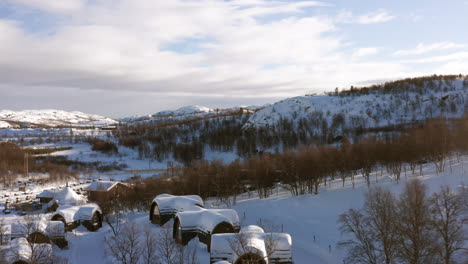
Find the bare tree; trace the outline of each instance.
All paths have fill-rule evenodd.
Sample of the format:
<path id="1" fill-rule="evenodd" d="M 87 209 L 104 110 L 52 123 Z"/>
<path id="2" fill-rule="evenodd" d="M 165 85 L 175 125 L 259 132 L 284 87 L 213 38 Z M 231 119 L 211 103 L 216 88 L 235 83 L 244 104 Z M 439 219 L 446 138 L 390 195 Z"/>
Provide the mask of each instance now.
<path id="1" fill-rule="evenodd" d="M 113 234 L 109 237 L 106 237 L 105 240 L 106 248 L 108 252 L 113 258 L 115 262 L 113 263 L 132 264 L 137 264 L 141 256 L 142 251 L 140 245 L 139 236 L 141 231 L 136 223 L 131 221 L 124 225 L 117 234 Z"/>
<path id="2" fill-rule="evenodd" d="M 104 216 L 104 221 L 108 224 L 112 231 L 114 236 L 117 236 L 120 232 L 122 228 L 123 224 L 123 214 L 121 210 L 121 205 L 117 202 L 114 199 L 113 201 L 109 201 L 101 206 L 103 210 Z"/>
<path id="3" fill-rule="evenodd" d="M 186 246 L 178 245 L 178 246 L 179 253 L 178 251 L 179 262 L 176 264 L 197 264 L 199 263 L 198 260 L 196 248 L 193 244 L 190 244 Z"/>
<path id="4" fill-rule="evenodd" d="M 10 239 L 11 239 L 10 235 L 11 231 L 11 225 L 7 225 L 4 218 L 0 218 L 0 246 L 2 245 L 6 245 L 8 244 Z"/>
<path id="5" fill-rule="evenodd" d="M 6 264 L 7 260 L 6 257 L 8 249 L 7 246 L 10 242 L 11 238 L 11 225 L 7 225 L 4 218 L 0 218 L 0 262 L 5 262 Z"/>
<path id="6" fill-rule="evenodd" d="M 466 241 L 466 236 L 464 228 L 464 224 L 468 221 L 465 217 L 464 219 L 467 208 L 464 206 L 461 194 L 454 193 L 448 186 L 442 186 L 440 192 L 434 194 L 430 199 L 430 207 L 432 219 L 432 225 L 437 232 L 442 241 L 442 248 L 441 246 L 440 254 L 445 264 L 454 263 L 453 258 L 456 252 L 463 249 L 468 250 L 463 247 Z"/>
<path id="7" fill-rule="evenodd" d="M 262 254 L 252 243 L 252 233 L 246 232 L 242 232 L 238 233 L 234 233 L 232 238 L 228 240 L 229 245 L 231 249 L 235 254 L 237 256 L 247 263 L 255 263 L 260 264 L 267 263 L 269 259 L 275 252 L 277 247 L 277 243 L 274 238 L 273 233 L 266 233 L 264 238 L 265 248 L 265 252 Z"/>
<path id="8" fill-rule="evenodd" d="M 376 242 L 376 234 L 369 229 L 370 225 L 369 219 L 365 217 L 362 212 L 354 209 L 349 209 L 348 212 L 341 215 L 340 216 L 338 221 L 340 225 L 340 232 L 352 235 L 351 239 L 344 240 L 339 242 L 338 246 L 348 248 L 348 252 L 347 261 L 350 263 L 378 264 L 378 254 Z"/>
<path id="9" fill-rule="evenodd" d="M 172 225 L 165 225 L 156 236 L 158 242 L 155 248 L 156 256 L 158 260 L 157 264 L 194 264 L 198 263 L 196 252 L 196 248 L 192 248 L 190 244 L 185 247 L 179 244 L 173 239 L 172 234 Z"/>
<path id="10" fill-rule="evenodd" d="M 397 216 L 396 211 L 396 200 L 392 193 L 387 189 L 378 186 L 373 188 L 367 193 L 364 209 L 368 218 L 368 227 L 374 235 L 374 237 L 378 253 L 378 262 L 389 264 L 393 262 L 396 252 L 397 240 L 397 236 L 395 232 L 395 220 Z"/>
<path id="11" fill-rule="evenodd" d="M 172 227 L 168 225 L 163 227 L 157 236 L 158 244 L 156 248 L 156 252 L 160 263 L 169 264 L 174 264 L 178 263 L 178 249 L 179 245 L 173 240 L 172 235 Z"/>
<path id="12" fill-rule="evenodd" d="M 143 230 L 143 243 L 142 254 L 143 262 L 146 264 L 153 264 L 158 263 L 158 260 L 157 255 L 155 249 L 156 248 L 158 244 L 157 237 L 153 230 L 149 227 L 145 227 Z"/>
<path id="13" fill-rule="evenodd" d="M 405 187 L 399 198 L 398 205 L 398 219 L 396 224 L 398 235 L 398 256 L 401 261 L 411 264 L 436 263 L 441 263 L 437 256 L 439 246 L 436 239 L 436 235 L 431 224 L 431 218 L 428 200 L 426 194 L 426 186 L 417 180 L 413 180 L 405 185 Z"/>
<path id="14" fill-rule="evenodd" d="M 19 233 L 19 238 L 15 239 L 15 244 L 10 247 L 5 253 L 11 257 L 15 259 L 27 259 L 31 263 L 49 263 L 52 259 L 52 246 L 47 236 L 45 240 L 39 239 L 38 238 L 40 235 L 37 234 L 43 231 L 38 229 L 41 219 L 39 216 L 30 215 L 26 215 L 20 222 L 17 226 L 18 230 L 15 231 Z"/>

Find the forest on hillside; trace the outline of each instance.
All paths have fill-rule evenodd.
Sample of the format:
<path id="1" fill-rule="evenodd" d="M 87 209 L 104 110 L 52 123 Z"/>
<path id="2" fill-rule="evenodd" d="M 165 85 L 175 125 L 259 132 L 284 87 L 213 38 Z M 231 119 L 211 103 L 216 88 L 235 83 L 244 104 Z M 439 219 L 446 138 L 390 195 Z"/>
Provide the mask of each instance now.
<path id="1" fill-rule="evenodd" d="M 439 117 L 455 118 L 463 116 L 468 108 L 468 77 L 460 75 L 449 75 L 439 76 L 431 76 L 407 79 L 361 88 L 352 87 L 348 90 L 337 91 L 322 97 L 317 97 L 317 101 L 325 101 L 333 111 L 322 109 L 307 112 L 307 106 L 302 106 L 296 111 L 283 113 L 276 122 L 263 126 L 249 126 L 254 116 L 265 110 L 265 116 L 274 116 L 278 112 L 276 104 L 254 113 L 240 111 L 227 115 L 216 115 L 205 118 L 158 124 L 123 125 L 113 133 L 118 144 L 137 150 L 141 157 L 150 158 L 160 161 L 171 158 L 186 165 L 192 165 L 195 161 L 203 160 L 207 151 L 231 152 L 242 158 L 260 156 L 265 152 L 278 153 L 290 150 L 297 150 L 301 147 L 311 145 L 341 144 L 345 139 L 354 144 L 373 136 L 379 139 L 424 124 L 427 120 Z M 294 99 L 287 99 L 289 104 L 294 103 Z M 327 97 L 333 97 L 333 101 L 326 101 Z M 298 111 L 305 111 L 302 116 Z"/>
<path id="2" fill-rule="evenodd" d="M 453 159 L 459 159 L 468 153 L 468 144 L 466 137 L 468 130 L 468 116 L 462 118 L 449 120 L 441 118 L 433 119 L 426 124 L 411 129 L 406 132 L 389 136 L 384 138 L 371 137 L 353 144 L 345 140 L 341 145 L 311 145 L 303 147 L 296 151 L 288 151 L 280 153 L 266 153 L 262 155 L 227 163 L 220 160 L 206 161 L 199 161 L 189 166 L 174 167 L 161 178 L 139 179 L 133 181 L 136 190 L 127 197 L 123 197 L 120 206 L 132 210 L 147 207 L 142 201 L 148 201 L 158 193 L 189 194 L 197 194 L 203 198 L 214 197 L 228 206 L 235 205 L 237 195 L 250 191 L 255 192 L 261 198 L 266 198 L 273 194 L 278 186 L 285 188 L 294 196 L 306 194 L 318 194 L 321 186 L 327 186 L 331 180 L 340 179 L 343 185 L 349 181 L 354 187 L 355 177 L 363 177 L 369 187 L 375 182 L 379 182 L 384 172 L 389 173 L 397 184 L 406 174 L 423 175 L 422 165 L 432 164 L 438 173 L 451 168 Z"/>

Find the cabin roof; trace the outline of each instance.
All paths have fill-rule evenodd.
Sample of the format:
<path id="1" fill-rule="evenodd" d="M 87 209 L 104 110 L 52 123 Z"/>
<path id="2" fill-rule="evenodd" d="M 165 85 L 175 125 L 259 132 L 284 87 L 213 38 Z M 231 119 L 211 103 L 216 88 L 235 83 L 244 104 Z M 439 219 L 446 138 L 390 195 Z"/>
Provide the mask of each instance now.
<path id="1" fill-rule="evenodd" d="M 60 214 L 58 215 L 60 215 L 64 218 L 67 223 L 84 220 L 91 220 L 95 212 L 103 213 L 102 212 L 100 208 L 97 204 L 91 203 L 93 204 L 87 204 L 79 206 L 61 206 L 59 207 L 54 215 Z"/>
<path id="2" fill-rule="evenodd" d="M 60 205 L 78 205 L 84 203 L 84 197 L 81 196 L 77 194 L 74 190 L 69 187 L 66 187 L 61 190 L 45 190 L 40 193 L 37 197 L 42 198 L 51 198 L 55 200 L 58 200 Z"/>
<path id="3" fill-rule="evenodd" d="M 13 237 L 23 237 L 29 234 L 26 233 L 31 233 L 38 232 L 44 234 L 48 236 L 58 236 L 65 233 L 65 229 L 64 224 L 60 221 L 49 221 L 44 218 L 39 219 L 32 222 L 31 229 L 27 230 L 28 228 L 25 223 L 14 223 L 6 226 L 10 227 L 6 231 L 13 235 Z"/>
<path id="4" fill-rule="evenodd" d="M 212 236 L 211 245 L 211 255 L 223 255 L 228 254 L 234 257 L 232 261 L 235 262 L 239 256 L 238 257 L 232 248 L 239 248 L 234 244 L 239 243 L 243 243 L 247 242 L 248 248 L 248 252 L 243 253 L 254 252 L 263 257 L 267 257 L 266 244 L 268 240 L 273 240 L 275 247 L 275 253 L 279 255 L 269 256 L 271 258 L 291 258 L 291 254 L 292 240 L 290 235 L 286 233 L 265 233 L 262 228 L 255 226 L 247 226 L 242 228 L 239 234 L 225 233 L 227 234 L 216 234 Z M 241 241 L 245 239 L 246 241 Z"/>
<path id="5" fill-rule="evenodd" d="M 116 181 L 97 181 L 89 184 L 86 188 L 87 191 L 104 191 L 102 192 L 108 191 L 113 188 L 119 184 L 128 187 L 128 185 L 124 183 Z"/>
<path id="6" fill-rule="evenodd" d="M 195 195 L 176 196 L 168 194 L 160 194 L 153 199 L 153 203 L 157 203 L 159 208 L 160 212 L 169 211 L 174 211 L 178 212 L 185 211 L 191 211 L 200 210 L 200 206 L 204 207 L 204 202 L 199 196 Z"/>
<path id="7" fill-rule="evenodd" d="M 190 228 L 190 229 L 195 227 L 205 232 L 211 232 L 219 223 L 226 222 L 230 224 L 234 227 L 239 226 L 240 224 L 238 215 L 236 211 L 231 209 L 211 209 L 199 208 L 199 211 L 190 211 L 180 212 L 176 214 L 180 222 L 182 229 L 186 228 Z"/>

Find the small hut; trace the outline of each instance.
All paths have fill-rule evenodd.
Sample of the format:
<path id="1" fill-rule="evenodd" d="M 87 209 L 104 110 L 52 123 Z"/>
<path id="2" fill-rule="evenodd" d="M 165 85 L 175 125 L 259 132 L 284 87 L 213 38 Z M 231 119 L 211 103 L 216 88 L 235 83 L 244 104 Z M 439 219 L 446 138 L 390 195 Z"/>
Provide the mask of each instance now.
<path id="1" fill-rule="evenodd" d="M 231 209 L 211 209 L 199 208 L 195 211 L 186 211 L 177 213 L 174 220 L 173 231 L 173 238 L 179 243 L 185 245 L 194 237 L 198 237 L 201 242 L 207 245 L 209 250 L 211 242 L 211 237 L 213 234 L 226 233 L 237 233 L 240 229 L 240 224 L 238 215 L 236 211 Z"/>
<path id="2" fill-rule="evenodd" d="M 152 204 L 150 210 L 149 218 L 152 223 L 155 224 L 163 225 L 175 216 L 178 212 L 198 210 L 200 208 L 204 207 L 204 202 L 200 197 L 196 195 L 176 196 L 168 194 L 160 194 L 153 199 Z"/>
<path id="3" fill-rule="evenodd" d="M 90 231 L 95 231 L 102 227 L 102 223 L 103 219 L 102 212 L 100 208 L 97 204 L 85 204 L 87 205 L 75 206 L 60 206 L 52 217 L 52 220 L 56 221 L 60 221 L 64 223 L 66 231 L 70 231 L 76 228 L 81 224 L 86 227 Z"/>
<path id="4" fill-rule="evenodd" d="M 58 190 L 44 190 L 35 197 L 38 198 L 39 198 L 41 203 L 48 203 L 53 200 L 56 194 L 57 192 L 58 194 Z"/>
<path id="5" fill-rule="evenodd" d="M 36 197 L 39 198 L 41 203 L 48 203 L 48 207 L 49 211 L 55 211 L 59 205 L 80 205 L 85 202 L 85 198 L 77 194 L 74 190 L 69 187 L 66 187 L 61 190 L 45 190 Z"/>
<path id="6" fill-rule="evenodd" d="M 36 259 L 34 258 L 41 259 L 46 259 L 52 255 L 52 246 L 49 244 L 36 244 L 33 249 L 27 239 L 23 237 L 19 238 L 13 239 L 5 252 L 4 257 L 7 263 L 18 264 L 29 264 L 31 258 Z"/>
<path id="7" fill-rule="evenodd" d="M 290 235 L 285 233 L 265 233 L 263 229 L 257 226 L 247 226 L 242 228 L 239 234 L 216 234 L 212 236 L 211 241 L 210 263 L 216 263 L 222 261 L 235 264 L 253 263 L 266 264 L 292 264 L 293 262 L 291 250 L 292 246 L 292 240 Z"/>
<path id="8" fill-rule="evenodd" d="M 120 196 L 128 194 L 131 188 L 128 184 L 120 182 L 114 181 L 97 181 L 91 183 L 86 189 L 88 200 L 95 202 L 101 206 L 105 204 L 111 200 L 116 198 Z"/>
<path id="9" fill-rule="evenodd" d="M 29 243 L 36 244 L 50 244 L 51 241 L 61 248 L 67 247 L 68 243 L 65 238 L 65 227 L 63 222 L 57 221 L 47 221 L 44 217 L 31 223 L 26 224 L 20 223 L 16 223 L 11 225 L 11 239 L 22 238 L 26 238 Z"/>

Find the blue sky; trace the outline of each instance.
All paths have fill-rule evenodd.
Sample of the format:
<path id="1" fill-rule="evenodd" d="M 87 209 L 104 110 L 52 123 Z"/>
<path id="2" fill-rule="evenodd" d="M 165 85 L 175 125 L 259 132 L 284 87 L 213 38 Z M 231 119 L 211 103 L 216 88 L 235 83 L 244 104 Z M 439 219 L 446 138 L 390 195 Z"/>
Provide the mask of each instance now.
<path id="1" fill-rule="evenodd" d="M 465 32 L 468 25 L 468 1 L 366 1 L 350 0 L 328 1 L 208 0 L 169 0 L 165 1 L 133 0 L 0 0 L 0 108 L 16 110 L 25 109 L 53 108 L 84 111 L 114 117 L 143 114 L 195 104 L 217 107 L 271 103 L 284 98 L 312 92 L 320 93 L 334 88 L 368 84 L 408 77 L 432 74 L 466 74 L 468 70 L 468 36 Z"/>

